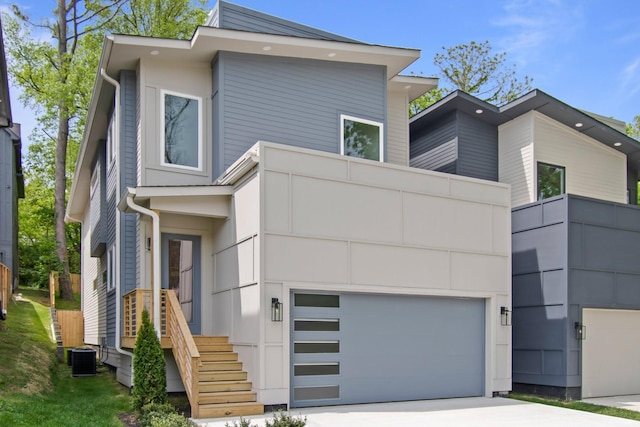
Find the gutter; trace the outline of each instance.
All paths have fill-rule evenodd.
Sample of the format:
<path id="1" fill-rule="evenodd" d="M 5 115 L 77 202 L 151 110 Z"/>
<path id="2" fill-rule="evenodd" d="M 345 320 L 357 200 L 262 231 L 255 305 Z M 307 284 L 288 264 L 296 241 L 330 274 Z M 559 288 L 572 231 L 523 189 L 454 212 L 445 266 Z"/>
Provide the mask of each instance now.
<path id="1" fill-rule="evenodd" d="M 136 189 L 128 187 L 126 191 L 126 207 L 138 213 L 151 217 L 152 221 L 152 260 L 153 270 L 152 274 L 153 310 L 153 321 L 159 341 L 161 339 L 160 320 L 160 284 L 159 279 L 161 274 L 160 267 L 160 219 L 158 214 L 152 210 L 139 205 L 134 202 L 134 198 L 136 194 Z M 125 207 L 120 202 L 118 206 L 119 210 L 124 210 Z"/>
<path id="2" fill-rule="evenodd" d="M 123 349 L 121 346 L 121 306 L 122 302 L 121 289 L 120 246 L 121 218 L 122 212 L 116 211 L 116 238 L 114 251 L 117 255 L 117 260 L 115 263 L 115 289 L 116 295 L 115 308 L 116 312 L 115 321 L 115 347 L 117 352 L 129 356 L 133 361 L 133 353 Z M 120 164 L 120 102 L 120 84 L 114 79 L 107 75 L 105 69 L 101 67 L 100 74 L 104 80 L 115 87 L 115 102 L 114 113 L 115 121 L 114 126 L 115 128 L 113 144 L 115 152 L 115 164 L 117 180 L 116 191 L 120 192 L 121 181 Z M 131 377 L 133 385 L 134 375 L 132 362 L 131 367 Z M 107 163 L 111 160 L 107 158 Z"/>
<path id="3" fill-rule="evenodd" d="M 250 170 L 259 163 L 258 149 L 256 148 L 247 152 L 224 172 L 213 184 L 216 185 L 233 185 Z"/>

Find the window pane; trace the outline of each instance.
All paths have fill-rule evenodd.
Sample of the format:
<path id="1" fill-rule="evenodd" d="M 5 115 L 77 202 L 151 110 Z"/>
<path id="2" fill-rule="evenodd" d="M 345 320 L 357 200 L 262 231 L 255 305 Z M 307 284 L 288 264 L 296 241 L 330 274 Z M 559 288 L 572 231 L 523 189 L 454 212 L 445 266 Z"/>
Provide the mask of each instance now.
<path id="1" fill-rule="evenodd" d="M 374 160 L 380 160 L 380 127 L 373 124 L 369 124 L 347 119 L 344 119 L 344 132 L 343 139 L 345 155 Z"/>
<path id="2" fill-rule="evenodd" d="M 173 95 L 165 94 L 165 163 L 191 167 L 195 168 L 199 167 L 198 151 L 199 147 L 199 108 L 197 100 Z"/>
<path id="3" fill-rule="evenodd" d="M 294 376 L 305 376 L 328 375 L 338 375 L 340 372 L 338 363 L 328 363 L 324 364 L 298 364 L 294 365 Z"/>
<path id="4" fill-rule="evenodd" d="M 565 171 L 564 167 L 551 165 L 542 163 L 538 163 L 537 172 L 538 196 L 538 200 L 544 199 L 563 194 L 565 192 L 564 185 L 565 176 L 564 178 Z"/>
<path id="5" fill-rule="evenodd" d="M 338 319 L 294 319 L 294 331 L 340 331 L 340 325 Z"/>
<path id="6" fill-rule="evenodd" d="M 301 353 L 339 353 L 339 341 L 326 341 L 324 342 L 294 342 L 294 353 L 300 354 Z"/>
<path id="7" fill-rule="evenodd" d="M 339 398 L 339 386 L 321 386 L 317 387 L 302 387 L 294 389 L 294 400 L 298 401 L 305 400 L 331 399 L 335 399 Z"/>
<path id="8" fill-rule="evenodd" d="M 180 303 L 187 322 L 192 322 L 193 275 L 193 243 L 188 240 L 169 239 L 168 244 L 168 287 L 175 291 L 177 298 Z"/>
<path id="9" fill-rule="evenodd" d="M 295 306 L 300 307 L 339 307 L 339 295 L 308 294 L 295 294 L 294 298 L 294 302 Z"/>

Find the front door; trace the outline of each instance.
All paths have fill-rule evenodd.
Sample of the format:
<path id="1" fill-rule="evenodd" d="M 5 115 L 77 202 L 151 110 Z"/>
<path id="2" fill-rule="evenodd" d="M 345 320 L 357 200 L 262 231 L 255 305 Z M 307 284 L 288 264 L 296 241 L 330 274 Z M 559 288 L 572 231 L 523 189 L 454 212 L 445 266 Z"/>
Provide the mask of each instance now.
<path id="1" fill-rule="evenodd" d="M 162 288 L 174 290 L 192 334 L 199 335 L 201 330 L 200 310 L 201 306 L 200 283 L 200 267 L 201 261 L 200 236 L 162 233 Z"/>

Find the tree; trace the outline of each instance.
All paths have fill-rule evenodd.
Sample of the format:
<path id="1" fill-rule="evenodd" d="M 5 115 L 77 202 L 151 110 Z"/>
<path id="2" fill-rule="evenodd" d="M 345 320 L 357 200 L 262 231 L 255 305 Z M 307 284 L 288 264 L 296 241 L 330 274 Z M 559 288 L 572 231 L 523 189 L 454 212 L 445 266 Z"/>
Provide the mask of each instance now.
<path id="1" fill-rule="evenodd" d="M 626 126 L 626 134 L 629 136 L 638 140 L 640 140 L 640 115 L 636 115 L 632 123 L 627 123 Z"/>
<path id="2" fill-rule="evenodd" d="M 133 366 L 134 383 L 132 393 L 134 409 L 139 410 L 145 405 L 153 403 L 162 404 L 167 402 L 166 383 L 166 374 L 164 354 L 160 343 L 152 322 L 150 322 L 148 311 L 145 309 L 142 314 L 142 323 L 137 335 L 134 351 Z"/>
<path id="3" fill-rule="evenodd" d="M 443 89 L 440 87 L 436 87 L 430 91 L 420 96 L 420 97 L 409 103 L 409 117 L 412 117 L 425 109 L 429 106 L 435 103 L 444 97 Z"/>
<path id="4" fill-rule="evenodd" d="M 208 5 L 206 0 L 129 0 L 123 7 L 123 12 L 115 17 L 109 26 L 109 30 L 115 33 L 145 36 L 183 39 L 191 37 L 198 25 L 202 25 L 207 17 L 207 12 L 204 8 Z"/>
<path id="5" fill-rule="evenodd" d="M 468 44 L 463 44 L 450 47 L 443 47 L 441 52 L 434 56 L 434 64 L 439 70 L 438 76 L 445 85 L 440 92 L 424 95 L 410 104 L 410 114 L 413 115 L 440 99 L 451 91 L 458 89 L 473 95 L 487 102 L 502 105 L 515 99 L 522 94 L 530 90 L 532 79 L 525 75 L 524 80 L 519 80 L 516 74 L 515 65 L 509 66 L 506 62 L 506 52 L 492 53 L 492 48 L 489 41 L 478 43 L 472 41 Z"/>

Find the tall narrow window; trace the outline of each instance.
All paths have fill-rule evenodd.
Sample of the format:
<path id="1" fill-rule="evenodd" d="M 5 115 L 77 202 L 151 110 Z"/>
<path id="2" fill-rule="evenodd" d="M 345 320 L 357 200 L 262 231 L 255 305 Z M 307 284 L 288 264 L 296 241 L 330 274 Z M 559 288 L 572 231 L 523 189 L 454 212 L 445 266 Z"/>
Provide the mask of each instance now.
<path id="1" fill-rule="evenodd" d="M 162 164 L 179 167 L 198 170 L 202 170 L 202 124 L 201 99 L 198 98 L 162 91 L 162 114 L 163 119 L 162 134 Z"/>
<path id="2" fill-rule="evenodd" d="M 379 161 L 383 161 L 383 154 L 384 150 L 383 139 L 383 124 L 381 123 L 349 116 L 341 115 L 341 135 L 342 139 L 341 150 L 341 154 L 351 156 Z"/>
<path id="3" fill-rule="evenodd" d="M 106 146 L 107 158 L 107 165 L 111 165 L 111 164 L 115 159 L 116 152 L 115 129 L 114 123 L 115 121 L 115 117 L 116 116 L 112 115 L 108 125 L 107 134 Z"/>
<path id="4" fill-rule="evenodd" d="M 113 246 L 108 250 L 107 255 L 106 275 L 106 279 L 107 291 L 115 289 L 115 246 Z"/>
<path id="5" fill-rule="evenodd" d="M 538 196 L 538 200 L 544 199 L 563 194 L 565 193 L 565 167 L 537 162 L 537 176 Z"/>
<path id="6" fill-rule="evenodd" d="M 193 242 L 189 240 L 170 239 L 168 242 L 168 248 L 169 252 L 168 257 L 169 264 L 168 269 L 168 288 L 174 290 L 179 301 L 184 315 L 187 322 L 192 322 L 193 318 Z"/>

